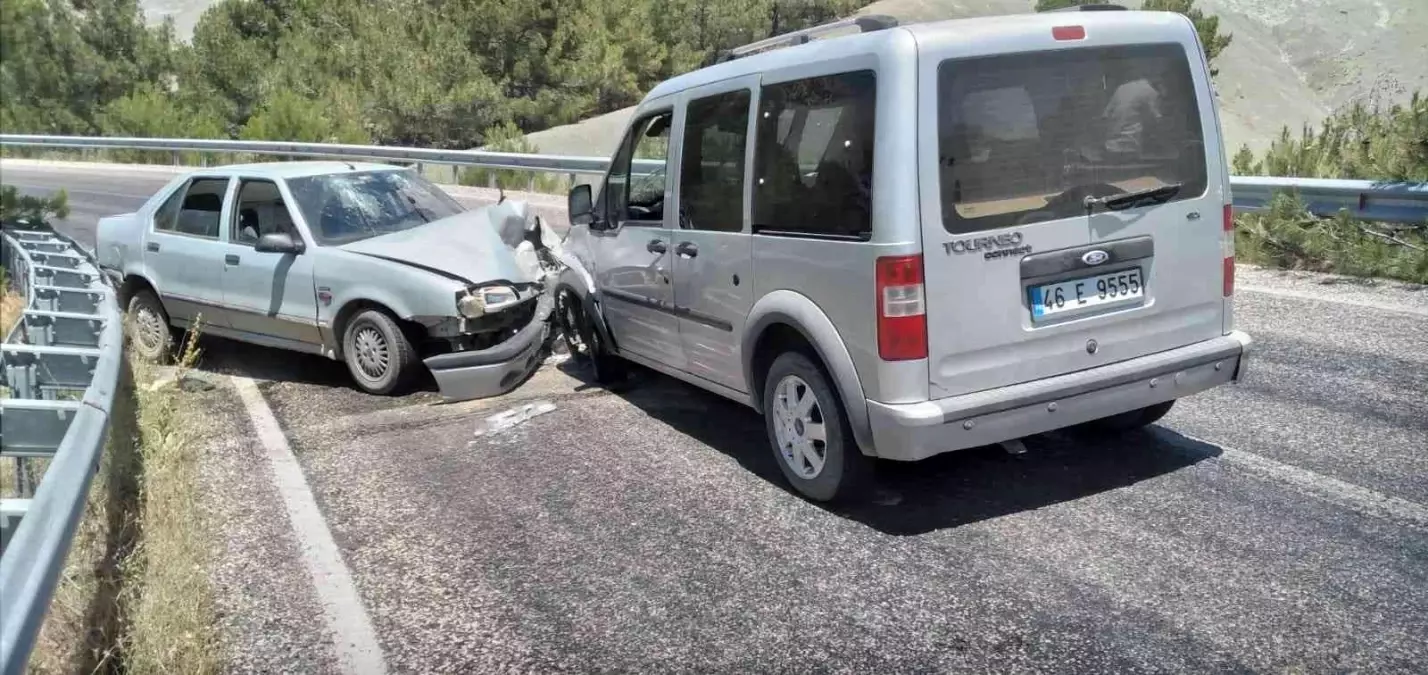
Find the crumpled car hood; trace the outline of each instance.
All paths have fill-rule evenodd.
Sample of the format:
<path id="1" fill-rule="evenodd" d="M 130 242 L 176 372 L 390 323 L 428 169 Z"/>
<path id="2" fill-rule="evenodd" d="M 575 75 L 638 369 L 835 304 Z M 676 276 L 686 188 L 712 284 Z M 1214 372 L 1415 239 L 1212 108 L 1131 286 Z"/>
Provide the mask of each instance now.
<path id="1" fill-rule="evenodd" d="M 540 282 L 540 271 L 518 261 L 516 250 L 527 222 L 526 205 L 522 202 L 506 202 L 460 213 L 413 228 L 342 245 L 341 250 L 409 263 L 477 284 L 493 281 L 505 281 L 517 284 Z"/>

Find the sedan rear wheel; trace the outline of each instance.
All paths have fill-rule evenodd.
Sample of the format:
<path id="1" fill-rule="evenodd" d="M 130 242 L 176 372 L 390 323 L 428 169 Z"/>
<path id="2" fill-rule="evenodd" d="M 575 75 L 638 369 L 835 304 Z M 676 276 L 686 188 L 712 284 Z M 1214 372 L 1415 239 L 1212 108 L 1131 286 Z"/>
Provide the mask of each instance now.
<path id="1" fill-rule="evenodd" d="M 132 331 L 132 342 L 137 353 L 146 360 L 158 363 L 166 361 L 171 351 L 172 343 L 172 333 L 169 327 L 169 319 L 159 300 L 150 290 L 140 290 L 133 295 L 128 308 Z"/>

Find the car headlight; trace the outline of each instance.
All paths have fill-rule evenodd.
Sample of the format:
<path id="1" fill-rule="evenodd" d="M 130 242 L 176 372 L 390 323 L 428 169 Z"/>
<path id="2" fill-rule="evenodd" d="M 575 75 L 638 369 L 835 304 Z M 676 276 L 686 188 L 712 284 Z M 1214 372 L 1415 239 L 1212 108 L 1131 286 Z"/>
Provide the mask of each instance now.
<path id="1" fill-rule="evenodd" d="M 469 290 L 457 300 L 457 308 L 461 316 L 468 318 L 478 318 L 487 313 L 501 310 L 518 303 L 520 299 L 519 295 L 515 289 L 509 286 L 497 285 Z"/>

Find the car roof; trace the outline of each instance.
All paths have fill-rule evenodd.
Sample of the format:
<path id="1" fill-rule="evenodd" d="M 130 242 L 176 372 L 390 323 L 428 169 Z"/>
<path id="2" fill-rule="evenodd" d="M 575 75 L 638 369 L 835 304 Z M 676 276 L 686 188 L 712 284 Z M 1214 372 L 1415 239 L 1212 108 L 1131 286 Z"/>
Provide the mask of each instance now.
<path id="1" fill-rule="evenodd" d="M 364 162 L 329 161 L 283 161 L 275 162 L 224 165 L 207 169 L 193 171 L 195 175 L 218 173 L 276 179 L 286 179 L 311 176 L 369 171 L 404 171 L 404 167 L 388 164 Z"/>
<path id="2" fill-rule="evenodd" d="M 963 38 L 974 41 L 980 35 L 1020 30 L 1030 34 L 1046 30 L 1051 26 L 1069 23 L 1086 26 L 1135 24 L 1151 28 L 1172 25 L 1184 31 L 1189 25 L 1182 17 L 1168 12 L 1125 10 L 1121 11 L 1063 12 L 1036 12 L 909 23 L 886 29 L 811 40 L 801 45 L 773 49 L 702 68 L 667 80 L 658 85 L 645 97 L 644 102 L 675 94 L 681 91 L 733 78 L 841 57 L 849 53 L 878 51 L 888 43 L 911 36 L 919 43 L 929 43 L 937 40 Z"/>

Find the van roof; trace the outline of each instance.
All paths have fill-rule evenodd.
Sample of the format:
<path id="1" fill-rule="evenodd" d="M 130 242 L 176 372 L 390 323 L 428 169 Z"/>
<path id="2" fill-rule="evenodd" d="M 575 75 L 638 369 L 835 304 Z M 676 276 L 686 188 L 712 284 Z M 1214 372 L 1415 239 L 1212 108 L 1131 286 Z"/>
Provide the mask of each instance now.
<path id="1" fill-rule="evenodd" d="M 664 81 L 649 92 L 644 101 L 656 99 L 685 90 L 733 78 L 792 66 L 851 53 L 880 51 L 894 41 L 911 37 L 918 43 L 927 44 L 949 39 L 983 40 L 989 36 L 1013 33 L 1042 34 L 1054 26 L 1074 24 L 1093 30 L 1097 27 L 1121 27 L 1132 25 L 1145 28 L 1147 41 L 1154 41 L 1155 35 L 1173 31 L 1177 35 L 1194 28 L 1186 18 L 1175 12 L 1129 11 L 1052 12 L 1003 15 L 908 24 L 886 29 L 814 40 L 801 45 L 773 49 L 702 68 Z"/>

